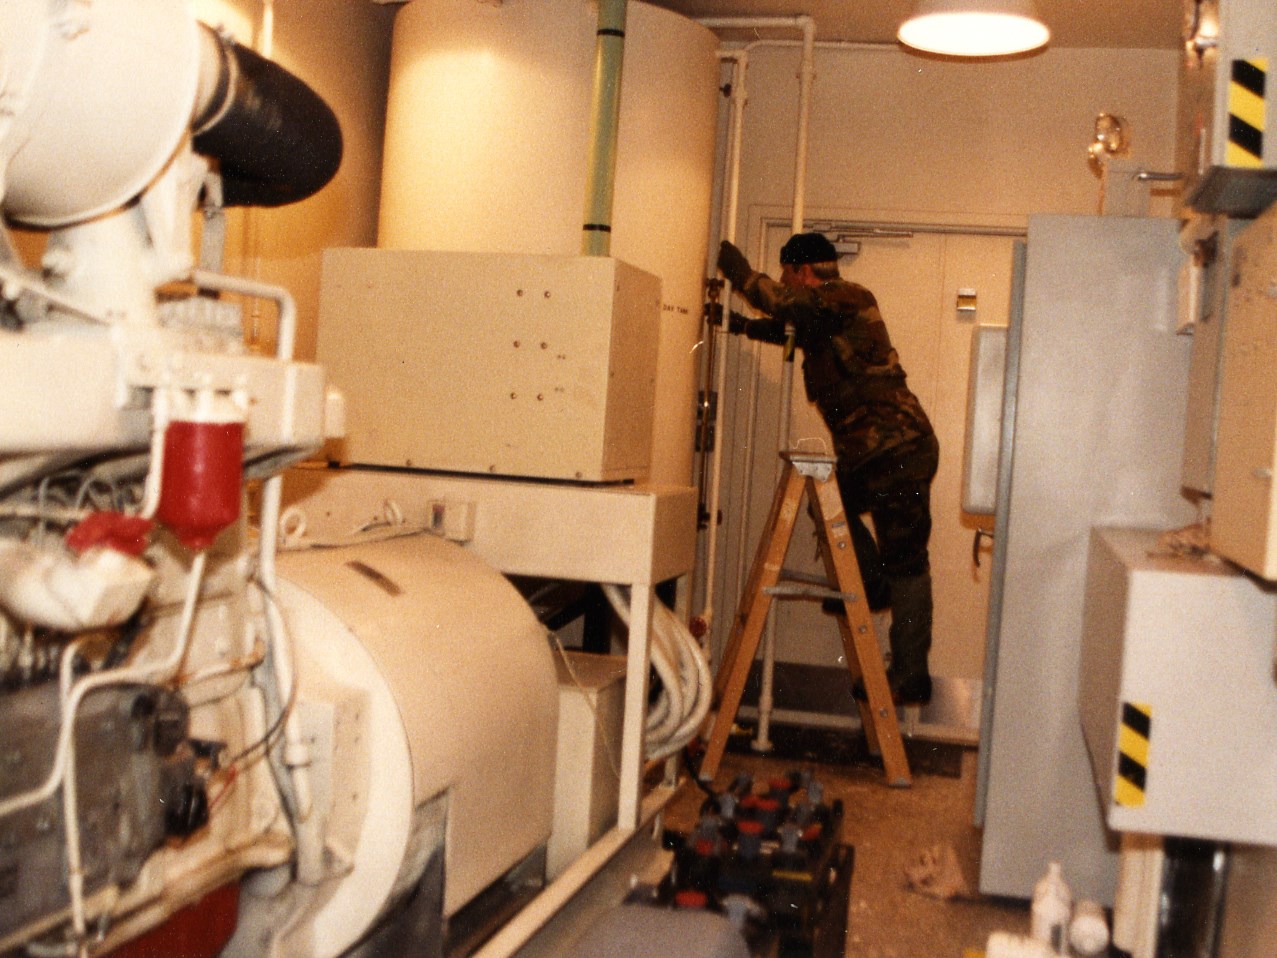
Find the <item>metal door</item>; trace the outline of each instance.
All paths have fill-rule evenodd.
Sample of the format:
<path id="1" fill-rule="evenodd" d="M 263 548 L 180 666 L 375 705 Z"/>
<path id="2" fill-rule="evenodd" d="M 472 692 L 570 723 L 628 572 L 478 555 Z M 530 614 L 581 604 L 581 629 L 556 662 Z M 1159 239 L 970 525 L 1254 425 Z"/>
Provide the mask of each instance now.
<path id="1" fill-rule="evenodd" d="M 970 343 L 976 323 L 1005 324 L 1008 311 L 1013 230 L 976 231 L 949 227 L 832 222 L 808 225 L 838 240 L 842 275 L 874 291 L 910 382 L 937 430 L 941 445 L 941 467 L 932 491 L 933 531 L 931 547 L 936 596 L 936 622 L 932 666 L 945 690 L 928 720 L 945 726 L 947 732 L 975 740 L 978 726 L 979 690 L 983 667 L 989 565 L 972 566 L 972 542 L 977 528 L 990 528 L 992 520 L 961 511 L 961 485 Z M 726 458 L 721 606 L 715 622 L 729 624 L 743 570 L 763 525 L 776 478 L 783 365 L 780 348 L 733 338 L 728 348 L 729 376 L 724 403 L 724 432 L 730 453 Z M 840 642 L 832 623 L 810 602 L 783 603 L 777 615 L 778 659 L 811 668 L 829 667 L 831 680 L 843 686 Z M 815 408 L 806 401 L 799 370 L 794 369 L 788 438 L 803 449 L 828 449 L 828 435 Z M 808 519 L 802 517 L 787 564 L 804 572 L 819 573 Z M 788 223 L 768 223 L 762 268 L 778 277 L 778 250 L 790 234 Z M 752 389 L 756 389 L 757 416 L 751 424 L 748 408 Z M 826 706 L 815 701 L 814 712 Z"/>

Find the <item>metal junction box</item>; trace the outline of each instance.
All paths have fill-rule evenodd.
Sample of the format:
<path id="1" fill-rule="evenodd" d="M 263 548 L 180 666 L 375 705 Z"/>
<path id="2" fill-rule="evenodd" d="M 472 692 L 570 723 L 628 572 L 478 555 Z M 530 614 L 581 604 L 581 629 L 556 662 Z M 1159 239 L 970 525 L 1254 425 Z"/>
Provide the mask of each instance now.
<path id="1" fill-rule="evenodd" d="M 1273 640 L 1277 619 L 1277 597 L 1250 578 L 1219 561 L 1168 554 L 1155 531 L 1103 527 L 1091 533 L 1079 684 L 1079 710 L 1106 823 L 1115 830 L 1274 845 L 1277 839 L 1277 690 L 1273 676 Z"/>
<path id="2" fill-rule="evenodd" d="M 661 289 L 659 278 L 614 259 L 597 257 L 342 248 L 324 252 L 317 357 L 347 399 L 347 436 L 338 458 L 349 463 L 534 478 L 603 482 L 645 478 L 650 466 Z"/>

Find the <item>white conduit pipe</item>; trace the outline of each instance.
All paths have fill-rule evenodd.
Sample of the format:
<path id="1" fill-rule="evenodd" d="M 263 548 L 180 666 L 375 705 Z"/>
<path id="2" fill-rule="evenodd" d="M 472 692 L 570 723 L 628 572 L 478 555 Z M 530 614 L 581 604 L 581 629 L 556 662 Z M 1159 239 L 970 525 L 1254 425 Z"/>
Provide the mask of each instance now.
<path id="1" fill-rule="evenodd" d="M 313 803 L 308 772 L 310 752 L 303 738 L 296 709 L 289 707 L 289 700 L 295 697 L 285 692 L 294 688 L 296 677 L 293 653 L 278 602 L 278 583 L 276 565 L 282 495 L 282 476 L 270 477 L 263 485 L 260 527 L 259 574 L 267 593 L 265 611 L 272 653 L 272 662 L 281 708 L 288 710 L 284 722 L 284 759 L 294 790 L 294 812 L 300 826 L 310 818 Z"/>
<path id="2" fill-rule="evenodd" d="M 699 642 L 673 614 L 659 602 L 654 619 L 658 630 L 669 629 L 672 641 L 677 641 L 686 653 L 682 659 L 683 676 L 685 681 L 692 683 L 695 690 L 691 704 L 686 708 L 683 722 L 678 726 L 668 742 L 654 752 L 651 758 L 660 759 L 673 755 L 684 748 L 699 732 L 711 706 L 713 690 L 713 678 L 708 658 Z"/>
<path id="3" fill-rule="evenodd" d="M 814 63 L 815 23 L 811 17 L 799 17 L 803 35 L 799 77 L 799 109 L 795 172 L 794 205 L 791 227 L 793 232 L 802 232 L 805 210 L 805 196 L 812 89 L 815 75 Z"/>
<path id="4" fill-rule="evenodd" d="M 799 109 L 796 151 L 794 197 L 790 233 L 802 232 L 804 223 L 808 146 L 814 64 L 815 24 L 810 18 L 803 18 L 803 42 L 799 73 Z M 774 679 L 776 632 L 776 611 L 774 602 L 770 610 L 764 636 L 757 732 L 752 747 L 759 751 L 771 751 L 772 745 L 769 737 L 770 721 L 774 705 Z M 790 443 L 790 424 L 792 412 L 793 372 L 793 333 L 791 329 L 785 348 L 786 355 L 782 370 L 782 382 L 780 398 L 780 423 L 779 452 L 789 451 Z M 776 482 L 781 476 L 779 460 L 776 464 Z"/>
<path id="5" fill-rule="evenodd" d="M 698 21 L 710 28 L 794 28 L 803 33 L 799 74 L 799 109 L 791 233 L 802 232 L 805 211 L 805 195 L 812 88 L 814 77 L 815 20 L 808 15 L 789 18 L 709 18 Z M 763 645 L 762 687 L 760 691 L 758 731 L 753 747 L 761 751 L 770 750 L 769 725 L 774 702 L 773 681 L 775 654 L 775 609 L 769 614 Z M 779 451 L 785 451 L 789 448 L 793 379 L 792 344 L 786 344 L 787 356 L 782 368 Z M 757 367 L 755 362 L 751 382 L 750 437 L 756 416 Z M 749 498 L 746 494 L 742 497 L 740 529 L 748 529 Z M 746 456 L 745 481 L 748 489 L 753 447 Z M 768 41 L 756 41 L 746 46 L 746 50 L 765 45 Z M 743 585 L 742 573 L 738 567 L 737 586 Z M 760 236 L 760 247 L 765 240 Z M 746 550 L 741 550 L 742 561 Z M 778 463 L 776 477 L 780 475 Z"/>
<path id="6" fill-rule="evenodd" d="M 738 590 L 743 589 L 747 573 L 747 563 L 754 554 L 748 534 L 750 525 L 750 507 L 757 445 L 754 440 L 756 435 L 759 403 L 761 371 L 761 343 L 752 340 L 749 345 L 751 353 L 750 372 L 747 396 L 745 466 L 741 480 L 739 518 L 739 539 L 741 546 L 737 551 L 736 581 Z M 763 709 L 763 695 L 770 701 L 772 685 L 771 676 L 774 665 L 774 635 L 775 609 L 773 604 L 769 611 L 763 645 L 763 665 L 759 707 L 761 716 Z M 771 750 L 760 721 L 758 735 L 752 747 L 760 751 Z M 754 262 L 761 262 L 764 254 L 765 235 L 760 235 L 754 251 Z M 783 373 L 792 372 L 792 363 L 784 362 Z"/>
<path id="7" fill-rule="evenodd" d="M 658 634 L 664 634 L 668 642 L 679 652 L 679 675 L 684 687 L 685 704 L 680 721 L 664 742 L 653 742 L 649 749 L 649 759 L 656 760 L 667 758 L 681 751 L 698 733 L 709 710 L 712 698 L 713 682 L 707 657 L 699 643 L 673 613 L 658 602 L 654 608 L 653 627 Z"/>
<path id="8" fill-rule="evenodd" d="M 262 274 L 261 261 L 261 219 L 264 210 L 256 206 L 250 206 L 245 211 L 243 232 L 244 247 L 251 277 L 255 280 Z M 260 23 L 255 50 L 265 59 L 272 59 L 275 27 L 275 17 L 274 0 L 263 0 Z M 259 325 L 260 315 L 259 306 L 254 304 L 250 317 L 249 343 L 256 345 L 259 341 L 260 333 Z"/>
<path id="9" fill-rule="evenodd" d="M 745 435 L 746 441 L 739 507 L 739 525 L 742 548 L 737 550 L 736 581 L 740 589 L 745 581 L 748 560 L 752 554 L 745 546 L 749 545 L 748 535 L 756 446 L 754 440 L 757 427 L 759 390 L 761 375 L 761 344 L 757 341 L 748 341 L 751 354 L 749 366 L 750 374 L 748 379 Z M 761 262 L 765 251 L 765 235 L 760 235 L 753 252 L 754 262 Z"/>
<path id="10" fill-rule="evenodd" d="M 297 312 L 295 302 L 288 290 L 283 287 L 255 280 L 194 269 L 189 276 L 191 283 L 202 289 L 220 292 L 227 292 L 254 298 L 274 301 L 277 306 L 276 358 L 284 362 L 292 361 L 295 345 Z"/>
<path id="11" fill-rule="evenodd" d="M 276 566 L 282 494 L 282 476 L 270 477 L 263 485 L 262 512 L 260 521 L 259 574 L 268 595 L 265 614 L 269 628 L 274 676 L 282 707 L 288 707 L 284 692 L 294 687 L 295 667 L 286 629 L 275 598 L 278 594 Z M 290 293 L 283 287 L 248 279 L 196 270 L 191 272 L 191 281 L 200 288 L 233 293 L 275 301 L 277 308 L 276 358 L 284 362 L 291 361 L 295 347 L 297 307 Z M 289 709 L 284 721 L 284 759 L 294 791 L 294 811 L 299 827 L 309 820 L 313 802 L 309 775 L 310 751 L 305 742 L 296 709 Z"/>
<path id="12" fill-rule="evenodd" d="M 749 374 L 746 398 L 746 422 L 745 429 L 746 447 L 743 458 L 745 466 L 742 472 L 739 494 L 738 546 L 735 575 L 738 590 L 742 589 L 747 572 L 747 563 L 754 554 L 749 547 L 751 543 L 748 537 L 756 445 L 754 441 L 757 425 L 761 372 L 761 343 L 752 340 L 747 342 L 750 352 Z M 753 262 L 761 262 L 764 254 L 765 236 L 760 234 L 753 253 Z M 774 622 L 770 613 L 768 623 Z"/>
<path id="13" fill-rule="evenodd" d="M 684 698 L 685 689 L 682 681 L 677 648 L 672 647 L 667 636 L 653 624 L 651 640 L 651 661 L 669 694 L 660 696 L 655 710 L 649 717 L 645 726 L 648 743 L 665 741 L 675 730 L 681 722 L 685 705 Z"/>
<path id="14" fill-rule="evenodd" d="M 725 342 L 729 337 L 724 327 L 707 330 L 707 335 L 718 338 L 724 344 L 714 351 L 713 362 L 707 372 L 706 383 L 720 398 L 714 409 L 714 448 L 711 459 L 711 477 L 709 485 L 705 584 L 701 618 L 707 636 L 711 634 L 714 614 L 715 589 L 717 581 L 717 547 L 720 533 L 718 518 L 720 508 L 724 449 L 726 443 L 722 433 L 722 408 L 721 397 L 725 394 L 727 367 Z M 732 83 L 728 154 L 726 169 L 725 207 L 722 219 L 722 237 L 734 243 L 738 211 L 741 148 L 743 135 L 743 112 L 747 97 L 746 83 L 749 55 L 744 51 L 734 51 L 730 53 L 720 52 L 720 59 L 733 61 Z M 723 310 L 730 311 L 731 285 L 726 283 L 722 301 Z"/>
<path id="15" fill-rule="evenodd" d="M 800 15 L 799 16 L 755 17 L 715 17 L 697 18 L 697 22 L 711 29 L 790 29 L 805 30 L 808 23 L 815 23 L 810 16 Z M 764 44 L 768 41 L 757 41 L 747 45 L 751 47 Z"/>
<path id="16" fill-rule="evenodd" d="M 158 388 L 153 391 L 151 404 L 152 410 L 152 432 L 150 452 L 150 463 L 144 486 L 143 498 L 139 512 L 140 517 L 149 520 L 153 519 L 158 509 L 161 491 L 164 457 L 164 449 L 167 430 L 170 420 L 170 399 L 168 391 L 162 388 Z"/>
<path id="17" fill-rule="evenodd" d="M 713 680 L 707 657 L 699 642 L 675 615 L 660 601 L 653 604 L 651 648 L 653 665 L 661 676 L 664 687 L 661 697 L 669 702 L 670 714 L 659 730 L 650 728 L 645 739 L 646 757 L 650 760 L 665 759 L 677 753 L 698 733 L 708 713 L 712 698 Z M 629 617 L 629 604 L 619 587 L 605 583 L 603 590 L 617 613 L 628 625 Z"/>

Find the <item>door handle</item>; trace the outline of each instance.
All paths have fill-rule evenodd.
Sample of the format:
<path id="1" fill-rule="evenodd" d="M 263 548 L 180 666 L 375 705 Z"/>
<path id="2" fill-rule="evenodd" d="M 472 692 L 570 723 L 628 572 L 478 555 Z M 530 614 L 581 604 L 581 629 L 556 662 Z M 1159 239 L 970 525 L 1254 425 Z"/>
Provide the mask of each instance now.
<path id="1" fill-rule="evenodd" d="M 994 532 L 981 528 L 976 528 L 974 535 L 972 549 L 972 558 L 973 564 L 976 568 L 980 568 L 980 551 L 982 539 L 987 537 L 991 543 L 994 539 Z"/>

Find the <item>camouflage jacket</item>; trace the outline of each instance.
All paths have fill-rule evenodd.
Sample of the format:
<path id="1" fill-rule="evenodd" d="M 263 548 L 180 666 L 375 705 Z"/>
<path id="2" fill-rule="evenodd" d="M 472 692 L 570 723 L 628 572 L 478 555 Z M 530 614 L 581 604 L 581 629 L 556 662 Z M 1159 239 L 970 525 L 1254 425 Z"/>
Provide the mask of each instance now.
<path id="1" fill-rule="evenodd" d="M 906 377 L 872 293 L 861 285 L 836 279 L 814 288 L 789 288 L 756 271 L 738 291 L 754 306 L 772 318 L 748 321 L 744 331 L 749 338 L 783 345 L 788 323 L 794 327 L 796 344 L 803 352 L 803 373 L 808 399 L 815 403 L 831 433 L 841 467 L 853 469 L 892 447 L 934 432 L 919 401 L 906 385 Z"/>

